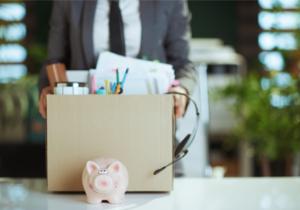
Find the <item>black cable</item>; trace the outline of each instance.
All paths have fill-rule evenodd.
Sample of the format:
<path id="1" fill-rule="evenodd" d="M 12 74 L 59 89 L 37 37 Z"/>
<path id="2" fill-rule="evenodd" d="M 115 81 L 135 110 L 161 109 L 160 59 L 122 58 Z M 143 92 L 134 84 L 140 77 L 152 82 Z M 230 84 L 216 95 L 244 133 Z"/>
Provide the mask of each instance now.
<path id="1" fill-rule="evenodd" d="M 169 92 L 165 94 L 173 94 L 182 95 L 188 98 L 188 100 L 192 102 L 194 106 L 196 114 L 196 120 L 195 125 L 193 129 L 191 134 L 186 135 L 186 136 L 176 147 L 174 157 L 175 155 L 175 160 L 158 169 L 153 172 L 154 175 L 156 175 L 162 171 L 169 166 L 172 165 L 184 157 L 185 157 L 188 152 L 188 148 L 192 143 L 194 140 L 199 126 L 200 120 L 200 115 L 198 107 L 196 101 L 187 94 L 183 93 L 175 92 Z"/>
<path id="2" fill-rule="evenodd" d="M 195 100 L 187 94 L 178 92 L 171 91 L 173 92 L 168 92 L 165 94 L 173 94 L 185 96 L 187 99 L 188 97 L 188 100 L 192 102 L 194 106 L 196 113 L 197 117 L 198 116 L 200 115 L 199 110 L 199 109 Z"/>
<path id="3" fill-rule="evenodd" d="M 188 152 L 188 150 L 186 150 L 179 154 L 179 157 L 178 157 L 174 160 L 166 165 L 154 171 L 153 174 L 156 175 L 162 171 L 169 166 L 172 165 L 183 158 L 184 157 L 185 157 Z M 181 154 L 183 155 L 180 155 Z"/>

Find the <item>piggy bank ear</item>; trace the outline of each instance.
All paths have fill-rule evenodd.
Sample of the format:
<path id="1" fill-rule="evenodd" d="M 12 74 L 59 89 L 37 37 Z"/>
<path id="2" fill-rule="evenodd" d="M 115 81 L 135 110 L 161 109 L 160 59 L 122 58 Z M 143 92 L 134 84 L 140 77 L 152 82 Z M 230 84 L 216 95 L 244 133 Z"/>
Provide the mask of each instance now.
<path id="1" fill-rule="evenodd" d="M 121 169 L 121 163 L 118 161 L 113 162 L 110 166 L 109 165 L 108 171 L 114 173 L 119 173 Z"/>
<path id="2" fill-rule="evenodd" d="M 86 167 L 88 174 L 92 174 L 94 172 L 99 170 L 99 167 L 96 162 L 92 161 L 88 161 L 86 164 Z"/>

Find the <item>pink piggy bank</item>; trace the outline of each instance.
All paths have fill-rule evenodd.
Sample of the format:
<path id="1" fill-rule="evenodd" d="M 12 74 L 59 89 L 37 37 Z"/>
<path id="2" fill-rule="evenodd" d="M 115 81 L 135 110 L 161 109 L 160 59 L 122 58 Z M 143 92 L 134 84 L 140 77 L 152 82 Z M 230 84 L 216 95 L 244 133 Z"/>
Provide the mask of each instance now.
<path id="1" fill-rule="evenodd" d="M 128 173 L 126 167 L 119 161 L 114 159 L 104 158 L 99 158 L 97 159 L 91 160 L 87 162 L 82 176 L 82 181 L 83 187 L 87 196 L 87 203 L 98 204 L 105 200 L 113 204 L 121 203 L 124 198 L 128 185 Z"/>

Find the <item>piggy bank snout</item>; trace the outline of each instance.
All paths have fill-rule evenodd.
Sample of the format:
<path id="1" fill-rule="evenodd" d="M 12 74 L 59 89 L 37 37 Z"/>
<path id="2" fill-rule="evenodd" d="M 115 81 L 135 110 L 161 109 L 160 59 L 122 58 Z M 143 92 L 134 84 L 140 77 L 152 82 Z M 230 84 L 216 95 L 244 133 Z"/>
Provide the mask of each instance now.
<path id="1" fill-rule="evenodd" d="M 110 177 L 106 175 L 101 175 L 97 176 L 94 180 L 94 184 L 95 188 L 98 192 L 106 193 L 113 190 L 113 182 L 111 178 L 112 177 Z"/>

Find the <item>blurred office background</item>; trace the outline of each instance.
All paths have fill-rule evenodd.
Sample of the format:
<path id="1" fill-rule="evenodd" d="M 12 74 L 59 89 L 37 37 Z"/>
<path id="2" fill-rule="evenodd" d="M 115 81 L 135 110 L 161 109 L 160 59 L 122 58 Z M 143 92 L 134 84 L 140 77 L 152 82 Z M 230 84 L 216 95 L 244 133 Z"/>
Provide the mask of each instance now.
<path id="1" fill-rule="evenodd" d="M 300 53 L 299 49 L 300 35 L 300 0 L 214 1 L 193 0 L 188 2 L 192 18 L 191 22 L 192 36 L 190 57 L 197 67 L 202 82 L 194 93 L 201 105 L 201 119 L 202 125 L 188 157 L 184 162 L 188 176 L 275 176 L 299 175 L 300 159 L 300 108 L 299 87 Z M 45 165 L 45 122 L 38 113 L 38 101 L 37 76 L 46 56 L 47 38 L 52 1 L 0 1 L 0 176 L 15 177 L 44 177 L 46 173 Z M 184 127 L 188 130 L 192 125 L 192 120 L 187 119 Z M 186 118 L 192 118 L 192 114 L 187 114 Z M 178 135 L 185 134 L 182 130 Z"/>

